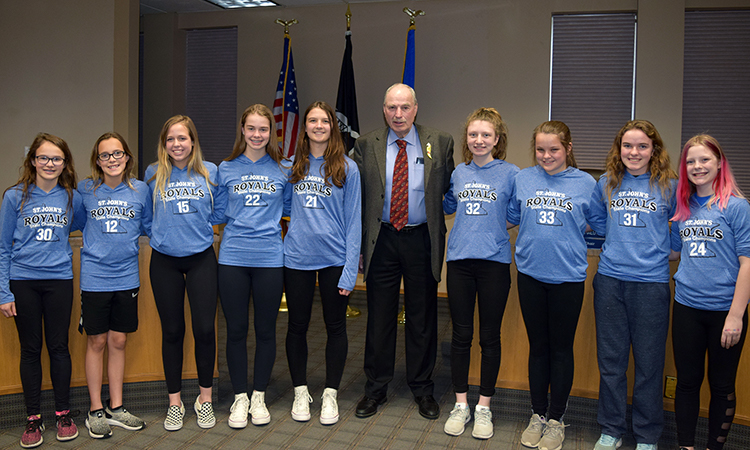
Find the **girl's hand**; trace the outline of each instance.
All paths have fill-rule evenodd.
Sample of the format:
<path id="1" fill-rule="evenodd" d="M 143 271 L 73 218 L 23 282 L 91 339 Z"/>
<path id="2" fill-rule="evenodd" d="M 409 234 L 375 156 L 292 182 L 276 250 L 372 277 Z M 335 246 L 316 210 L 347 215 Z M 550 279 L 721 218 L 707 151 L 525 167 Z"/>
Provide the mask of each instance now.
<path id="1" fill-rule="evenodd" d="M 345 296 L 349 296 L 351 292 L 350 290 L 343 289 L 339 289 L 339 294 Z"/>
<path id="2" fill-rule="evenodd" d="M 728 349 L 738 343 L 740 339 L 742 331 L 743 323 L 741 318 L 737 318 L 728 314 L 724 324 L 724 327 L 721 338 L 721 346 Z"/>
<path id="3" fill-rule="evenodd" d="M 15 302 L 11 302 L 0 305 L 0 310 L 5 317 L 9 318 L 17 315 L 15 306 Z"/>

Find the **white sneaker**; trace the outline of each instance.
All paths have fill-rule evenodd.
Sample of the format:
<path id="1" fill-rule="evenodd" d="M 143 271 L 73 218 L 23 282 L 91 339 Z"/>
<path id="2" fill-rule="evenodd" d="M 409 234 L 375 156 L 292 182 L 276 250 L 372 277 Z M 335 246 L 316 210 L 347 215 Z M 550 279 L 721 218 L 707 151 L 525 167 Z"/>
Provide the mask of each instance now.
<path id="1" fill-rule="evenodd" d="M 565 432 L 564 429 L 568 426 L 561 422 L 550 418 L 545 426 L 542 437 L 538 444 L 538 450 L 561 450 L 565 436 Z"/>
<path id="2" fill-rule="evenodd" d="M 538 445 L 542 437 L 546 423 L 545 418 L 537 414 L 533 414 L 530 419 L 529 424 L 522 434 L 521 439 L 522 446 L 523 445 L 530 448 L 537 448 Z"/>
<path id="3" fill-rule="evenodd" d="M 264 392 L 253 391 L 250 402 L 250 408 L 249 413 L 251 416 L 251 420 L 254 425 L 264 425 L 269 423 L 271 419 L 270 414 L 265 404 L 264 397 Z"/>
<path id="4" fill-rule="evenodd" d="M 468 405 L 461 407 L 457 403 L 451 412 L 444 426 L 444 432 L 449 435 L 454 436 L 460 436 L 465 430 L 465 426 L 471 419 L 471 414 Z"/>
<path id="5" fill-rule="evenodd" d="M 472 432 L 472 437 L 479 439 L 489 439 L 494 435 L 491 410 L 488 408 L 475 408 L 474 415 L 474 424 Z"/>
<path id="6" fill-rule="evenodd" d="M 311 417 L 309 405 L 313 400 L 309 393 L 306 385 L 294 387 L 295 395 L 291 412 L 292 419 L 299 422 L 304 422 L 309 421 Z"/>
<path id="7" fill-rule="evenodd" d="M 232 428 L 246 428 L 248 421 L 248 413 L 250 402 L 246 392 L 240 394 L 236 394 L 234 402 L 230 409 L 230 415 L 228 419 L 228 425 Z"/>
<path id="8" fill-rule="evenodd" d="M 337 400 L 337 390 L 332 388 L 326 388 L 321 399 L 322 404 L 321 408 L 320 423 L 324 425 L 331 425 L 337 423 L 339 419 Z"/>
<path id="9" fill-rule="evenodd" d="M 657 444 L 650 444 L 638 443 L 636 447 L 636 450 L 657 450 Z"/>

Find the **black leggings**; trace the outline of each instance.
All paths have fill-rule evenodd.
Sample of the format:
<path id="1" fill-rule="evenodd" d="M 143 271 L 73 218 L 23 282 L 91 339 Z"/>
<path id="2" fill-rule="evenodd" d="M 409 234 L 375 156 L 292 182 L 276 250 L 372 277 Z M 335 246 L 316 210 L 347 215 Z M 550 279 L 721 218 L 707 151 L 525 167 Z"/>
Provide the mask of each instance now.
<path id="1" fill-rule="evenodd" d="M 181 389 L 183 358 L 183 345 L 185 330 L 184 309 L 186 288 L 191 312 L 193 336 L 195 341 L 195 356 L 199 383 L 200 387 L 209 388 L 213 386 L 213 375 L 216 352 L 215 323 L 217 300 L 217 263 L 213 245 L 203 252 L 185 257 L 175 257 L 163 254 L 153 249 L 150 266 L 150 278 L 155 301 L 160 318 L 162 330 L 162 356 L 167 387 L 170 394 L 179 393 Z"/>
<path id="2" fill-rule="evenodd" d="M 310 322 L 316 278 L 317 274 L 327 338 L 325 353 L 326 369 L 326 387 L 338 390 L 343 373 L 348 350 L 348 341 L 346 329 L 346 312 L 349 296 L 340 295 L 338 285 L 342 272 L 343 266 L 311 270 L 298 270 L 285 268 L 285 287 L 289 312 L 286 342 L 287 359 L 294 387 L 307 385 L 306 373 L 308 354 L 308 349 L 306 336 Z"/>
<path id="3" fill-rule="evenodd" d="M 248 375 L 247 342 L 249 323 L 249 306 L 251 294 L 253 299 L 255 338 L 254 375 L 253 390 L 264 392 L 267 389 L 276 355 L 276 323 L 283 290 L 283 268 L 256 268 L 225 265 L 221 264 L 219 268 L 219 285 L 222 308 L 227 322 L 227 344 L 226 348 L 228 369 L 235 394 L 248 393 Z"/>
<path id="4" fill-rule="evenodd" d="M 520 305 L 530 345 L 529 362 L 529 384 L 533 411 L 541 416 L 560 421 L 566 409 L 574 375 L 574 360 L 573 345 L 584 294 L 584 282 L 570 282 L 558 284 L 544 283 L 520 272 L 517 279 Z M 549 412 L 547 394 L 550 390 Z"/>
<path id="5" fill-rule="evenodd" d="M 675 402 L 675 413 L 678 435 L 678 445 L 687 447 L 695 445 L 695 432 L 700 406 L 700 390 L 704 378 L 706 353 L 708 353 L 708 377 L 710 392 L 708 442 L 707 448 L 711 450 L 722 450 L 734 416 L 736 405 L 735 382 L 742 349 L 747 332 L 748 314 L 746 309 L 743 319 L 743 328 L 739 343 L 727 349 L 721 347 L 721 337 L 727 312 L 699 310 L 674 302 L 673 311 L 672 336 L 677 379 Z"/>
<path id="6" fill-rule="evenodd" d="M 479 344 L 481 348 L 481 364 L 480 395 L 489 397 L 494 394 L 501 361 L 501 324 L 511 283 L 509 268 L 509 264 L 477 259 L 468 259 L 447 262 L 447 289 L 453 329 L 451 348 L 451 368 L 453 387 L 456 393 L 468 393 L 468 378 L 470 363 L 471 348 L 474 332 L 474 319 L 475 303 L 479 308 Z"/>
<path id="7" fill-rule="evenodd" d="M 21 347 L 20 373 L 26 407 L 28 416 L 41 414 L 41 395 L 42 373 L 41 359 L 42 345 L 44 335 L 50 360 L 50 377 L 53 385 L 55 408 L 56 412 L 70 409 L 69 398 L 72 365 L 68 345 L 68 341 L 73 295 L 73 280 L 10 280 L 10 291 L 14 294 L 17 315 L 14 317 Z"/>

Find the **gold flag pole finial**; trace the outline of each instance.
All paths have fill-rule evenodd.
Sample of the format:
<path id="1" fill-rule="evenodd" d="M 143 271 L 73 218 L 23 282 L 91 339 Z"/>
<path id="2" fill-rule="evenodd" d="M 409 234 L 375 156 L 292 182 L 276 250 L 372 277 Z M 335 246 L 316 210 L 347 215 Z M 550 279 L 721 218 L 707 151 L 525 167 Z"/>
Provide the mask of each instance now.
<path id="1" fill-rule="evenodd" d="M 404 6 L 403 11 L 403 12 L 410 16 L 410 26 L 415 25 L 415 18 L 418 16 L 422 16 L 426 13 L 422 10 L 412 10 L 411 8 L 405 7 Z"/>
<path id="2" fill-rule="evenodd" d="M 346 16 L 347 26 L 347 31 L 350 31 L 350 27 L 351 19 L 352 15 L 350 10 L 350 6 L 347 2 L 347 11 L 345 15 Z"/>
<path id="3" fill-rule="evenodd" d="M 284 33 L 287 34 L 289 33 L 289 27 L 292 25 L 299 23 L 297 19 L 293 19 L 290 21 L 285 21 L 280 19 L 276 19 L 275 23 L 284 26 Z"/>

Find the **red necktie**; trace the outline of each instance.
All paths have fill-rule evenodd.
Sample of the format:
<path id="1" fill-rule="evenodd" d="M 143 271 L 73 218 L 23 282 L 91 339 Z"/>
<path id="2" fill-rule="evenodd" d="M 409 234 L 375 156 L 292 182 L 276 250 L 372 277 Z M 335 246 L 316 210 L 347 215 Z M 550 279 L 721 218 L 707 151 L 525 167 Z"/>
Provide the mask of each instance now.
<path id="1" fill-rule="evenodd" d="M 406 149 L 406 141 L 400 140 L 396 140 L 399 150 L 395 161 L 392 182 L 391 198 L 390 219 L 392 225 L 399 231 L 407 224 L 408 220 L 408 159 Z"/>

